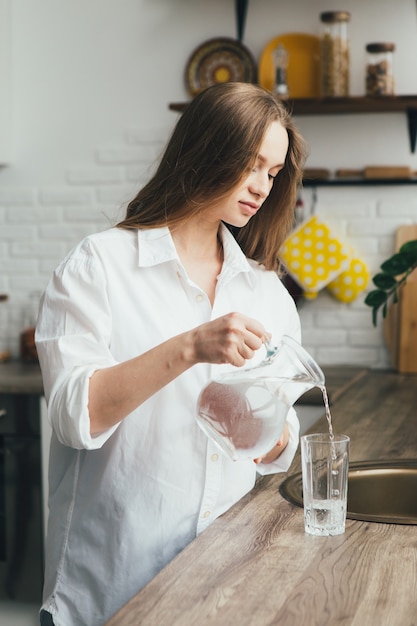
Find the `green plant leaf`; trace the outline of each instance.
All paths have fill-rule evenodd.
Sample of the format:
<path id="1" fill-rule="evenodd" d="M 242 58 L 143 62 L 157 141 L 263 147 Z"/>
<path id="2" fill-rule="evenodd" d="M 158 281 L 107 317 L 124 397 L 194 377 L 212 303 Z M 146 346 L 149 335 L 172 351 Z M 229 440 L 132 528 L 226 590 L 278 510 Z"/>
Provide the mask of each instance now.
<path id="1" fill-rule="evenodd" d="M 417 263 L 417 240 L 412 240 L 403 244 L 400 249 L 399 252 L 406 255 L 409 261 L 410 265 Z"/>
<path id="2" fill-rule="evenodd" d="M 366 297 L 364 302 L 367 305 L 374 308 L 378 308 L 384 304 L 387 301 L 388 295 L 385 291 L 378 289 L 369 292 Z"/>
<path id="3" fill-rule="evenodd" d="M 373 278 L 373 282 L 379 289 L 388 290 L 394 287 L 397 283 L 396 279 L 394 277 L 384 273 L 378 273 L 380 274 L 376 274 Z"/>
<path id="4" fill-rule="evenodd" d="M 372 280 L 378 289 L 369 292 L 364 301 L 368 306 L 372 307 L 372 318 L 374 326 L 377 326 L 377 318 L 379 309 L 382 307 L 382 316 L 386 318 L 388 307 L 388 302 L 391 297 L 394 304 L 399 302 L 399 291 L 405 284 L 410 274 L 417 269 L 417 240 L 410 240 L 402 245 L 398 252 L 381 264 L 381 272 L 375 275 Z M 394 276 L 401 276 L 397 281 Z"/>
<path id="5" fill-rule="evenodd" d="M 408 255 L 400 252 L 398 252 L 391 257 L 387 260 L 380 266 L 383 272 L 391 276 L 396 276 L 402 274 L 408 270 L 412 264 L 409 260 Z"/>

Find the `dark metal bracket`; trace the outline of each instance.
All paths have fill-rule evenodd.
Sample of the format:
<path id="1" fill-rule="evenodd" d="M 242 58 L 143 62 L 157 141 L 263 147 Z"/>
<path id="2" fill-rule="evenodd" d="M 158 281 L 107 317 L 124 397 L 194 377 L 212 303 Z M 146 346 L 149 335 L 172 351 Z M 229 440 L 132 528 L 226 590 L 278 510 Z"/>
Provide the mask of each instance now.
<path id="1" fill-rule="evenodd" d="M 410 143 L 410 148 L 412 153 L 415 153 L 416 146 L 417 132 L 417 108 L 409 107 L 406 111 L 407 115 L 408 131 Z"/>
<path id="2" fill-rule="evenodd" d="M 245 25 L 246 18 L 248 5 L 249 0 L 235 0 L 235 5 L 237 24 L 237 37 L 239 41 L 243 40 Z"/>

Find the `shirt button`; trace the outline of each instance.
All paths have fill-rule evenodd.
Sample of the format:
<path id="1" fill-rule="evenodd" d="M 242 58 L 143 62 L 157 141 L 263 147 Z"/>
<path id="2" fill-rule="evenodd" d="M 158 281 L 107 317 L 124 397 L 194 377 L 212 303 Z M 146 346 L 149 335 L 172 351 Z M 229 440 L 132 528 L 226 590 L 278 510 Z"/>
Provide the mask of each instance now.
<path id="1" fill-rule="evenodd" d="M 211 458 L 212 462 L 217 462 L 219 458 L 218 454 L 215 453 L 211 455 Z"/>
<path id="2" fill-rule="evenodd" d="M 201 294 L 198 294 L 196 297 L 196 302 L 199 303 L 203 302 L 204 298 L 205 297 Z"/>
<path id="3" fill-rule="evenodd" d="M 203 515 L 203 518 L 207 519 L 211 514 L 211 512 L 209 511 L 205 511 Z"/>

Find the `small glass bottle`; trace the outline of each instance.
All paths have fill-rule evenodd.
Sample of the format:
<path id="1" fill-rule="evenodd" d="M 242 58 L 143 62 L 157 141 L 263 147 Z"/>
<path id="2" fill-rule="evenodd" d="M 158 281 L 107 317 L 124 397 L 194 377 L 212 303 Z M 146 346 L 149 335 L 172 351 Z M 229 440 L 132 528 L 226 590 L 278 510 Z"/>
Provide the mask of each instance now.
<path id="1" fill-rule="evenodd" d="M 282 44 L 279 44 L 277 48 L 276 47 L 273 53 L 275 70 L 275 79 L 274 88 L 275 94 L 281 98 L 287 98 L 289 94 L 288 91 L 287 77 L 288 57 L 288 53 Z"/>
<path id="2" fill-rule="evenodd" d="M 366 77 L 365 81 L 366 89 L 367 96 L 390 96 L 395 95 L 395 86 L 393 70 L 393 53 L 395 50 L 395 44 L 386 42 L 368 43 L 366 49 L 368 56 L 366 68 Z"/>
<path id="3" fill-rule="evenodd" d="M 349 95 L 350 67 L 350 56 L 348 32 L 348 26 L 351 16 L 349 12 L 345 11 L 327 11 L 320 14 L 321 26 L 321 42 L 320 65 L 321 93 L 322 97 L 345 97 Z"/>

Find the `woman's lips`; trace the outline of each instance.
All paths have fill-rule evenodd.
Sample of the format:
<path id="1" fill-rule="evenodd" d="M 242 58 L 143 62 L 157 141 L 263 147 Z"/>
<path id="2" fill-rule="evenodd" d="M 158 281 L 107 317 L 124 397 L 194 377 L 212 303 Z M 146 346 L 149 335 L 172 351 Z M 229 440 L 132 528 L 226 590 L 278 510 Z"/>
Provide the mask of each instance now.
<path id="1" fill-rule="evenodd" d="M 246 202 L 240 201 L 240 204 L 242 208 L 244 213 L 251 216 L 255 215 L 258 210 L 261 207 L 258 204 L 250 202 Z"/>

